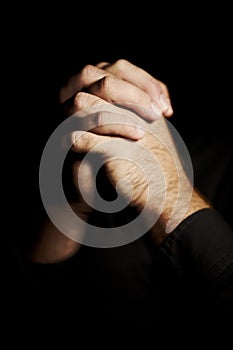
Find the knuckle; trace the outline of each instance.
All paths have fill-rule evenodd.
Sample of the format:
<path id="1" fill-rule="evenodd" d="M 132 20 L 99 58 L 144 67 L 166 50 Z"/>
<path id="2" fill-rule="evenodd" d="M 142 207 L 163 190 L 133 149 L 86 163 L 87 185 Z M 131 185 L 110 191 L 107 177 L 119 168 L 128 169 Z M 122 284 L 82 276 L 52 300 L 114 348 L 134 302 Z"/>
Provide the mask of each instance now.
<path id="1" fill-rule="evenodd" d="M 143 106 L 147 106 L 150 101 L 150 98 L 148 94 L 142 90 L 141 89 L 137 89 L 137 91 L 135 91 L 135 101 L 137 101 L 137 104 Z"/>
<path id="2" fill-rule="evenodd" d="M 159 82 L 162 88 L 166 90 L 168 90 L 167 85 L 164 83 L 160 81 L 161 82 Z"/>
<path id="3" fill-rule="evenodd" d="M 97 67 L 90 64 L 88 64 L 82 69 L 81 74 L 82 79 L 88 78 L 94 76 L 98 70 L 98 68 Z"/>
<path id="4" fill-rule="evenodd" d="M 82 152 L 86 147 L 88 139 L 87 137 L 87 133 L 85 132 L 73 132 L 71 135 L 71 140 L 72 144 L 71 149 L 77 152 Z"/>
<path id="5" fill-rule="evenodd" d="M 88 97 L 88 94 L 83 92 L 79 92 L 75 95 L 74 102 L 74 106 L 75 106 L 77 110 L 79 110 L 85 107 Z"/>
<path id="6" fill-rule="evenodd" d="M 116 68 L 120 70 L 124 70 L 129 64 L 129 62 L 125 59 L 120 59 L 116 61 L 115 64 L 114 64 Z"/>
<path id="7" fill-rule="evenodd" d="M 101 91 L 106 94 L 111 88 L 112 85 L 116 79 L 115 77 L 111 76 L 108 75 L 108 76 L 103 77 L 101 80 Z"/>
<path id="8" fill-rule="evenodd" d="M 150 86 L 147 86 L 151 88 L 150 89 L 152 92 L 153 90 L 159 93 L 160 92 L 162 91 L 161 87 L 161 83 L 157 80 L 155 79 L 151 79 L 151 81 L 147 84 Z"/>

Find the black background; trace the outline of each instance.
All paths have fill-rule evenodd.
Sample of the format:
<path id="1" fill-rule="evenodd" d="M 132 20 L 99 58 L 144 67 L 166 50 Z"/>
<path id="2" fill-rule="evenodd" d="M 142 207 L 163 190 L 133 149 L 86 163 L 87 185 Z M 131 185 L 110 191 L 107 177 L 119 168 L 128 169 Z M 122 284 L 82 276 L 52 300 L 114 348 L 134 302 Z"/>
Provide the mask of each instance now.
<path id="1" fill-rule="evenodd" d="M 223 125 L 231 120 L 231 88 L 229 84 L 232 78 L 231 28 L 230 13 L 227 8 L 214 6 L 204 8 L 192 5 L 188 7 L 182 6 L 167 7 L 155 2 L 155 10 L 147 6 L 134 6 L 130 12 L 117 2 L 111 10 L 97 5 L 81 5 L 74 8 L 56 6 L 53 10 L 38 8 L 29 9 L 21 16 L 22 11 L 20 7 L 20 16 L 12 17 L 13 35 L 12 40 L 7 33 L 7 60 L 10 60 L 10 94 L 13 100 L 10 106 L 22 115 L 19 122 L 34 123 L 35 128 L 49 129 L 48 122 L 53 129 L 51 110 L 59 88 L 70 74 L 76 72 L 87 63 L 94 64 L 102 60 L 113 62 L 120 58 L 125 58 L 146 70 L 167 84 L 170 92 L 175 113 L 172 121 L 187 142 L 191 134 L 200 137 L 208 131 L 208 135 L 217 131 L 219 135 L 224 138 L 226 133 L 231 134 L 230 130 Z"/>
<path id="2" fill-rule="evenodd" d="M 202 191 L 207 194 L 228 221 L 232 224 L 231 211 L 232 179 L 231 175 L 220 174 L 218 193 L 213 195 L 212 188 L 209 179 L 223 159 L 232 160 L 232 129 L 230 125 L 232 117 L 232 30 L 229 10 L 223 5 L 204 9 L 193 5 L 172 8 L 168 5 L 161 9 L 155 2 L 153 8 L 141 5 L 126 12 L 124 6 L 113 2 L 110 9 L 98 4 L 71 8 L 56 5 L 52 11 L 46 8 L 14 7 L 8 12 L 8 23 L 2 30 L 2 42 L 3 54 L 2 75 L 6 76 L 6 98 L 4 104 L 7 108 L 4 130 L 10 139 L 6 148 L 7 154 L 7 165 L 5 169 L 9 191 L 7 210 L 10 224 L 6 234 L 11 240 L 7 254 L 6 264 L 8 278 L 7 285 L 19 290 L 27 278 L 21 266 L 21 252 L 32 238 L 38 214 L 38 170 L 41 151 L 47 138 L 57 124 L 56 114 L 57 92 L 69 75 L 78 71 L 86 63 L 95 64 L 102 60 L 112 62 L 120 58 L 124 58 L 139 66 L 167 84 L 175 113 L 170 121 L 176 126 L 193 156 L 195 176 Z M 197 149 L 201 150 L 202 158 L 194 156 Z M 204 152 L 207 147 L 207 159 Z"/>

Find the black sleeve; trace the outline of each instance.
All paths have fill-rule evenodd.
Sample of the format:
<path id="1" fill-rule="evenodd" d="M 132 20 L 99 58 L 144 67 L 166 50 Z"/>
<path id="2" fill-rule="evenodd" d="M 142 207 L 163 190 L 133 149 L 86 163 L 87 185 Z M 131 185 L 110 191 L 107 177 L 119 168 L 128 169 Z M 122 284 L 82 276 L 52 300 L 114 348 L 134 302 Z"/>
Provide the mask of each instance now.
<path id="1" fill-rule="evenodd" d="M 190 283 L 191 289 L 209 303 L 210 308 L 214 305 L 215 309 L 218 307 L 220 311 L 233 312 L 233 234 L 231 229 L 218 211 L 212 208 L 198 211 L 189 217 L 180 224 L 167 239 L 160 248 L 159 259 L 170 263 L 180 276 Z"/>

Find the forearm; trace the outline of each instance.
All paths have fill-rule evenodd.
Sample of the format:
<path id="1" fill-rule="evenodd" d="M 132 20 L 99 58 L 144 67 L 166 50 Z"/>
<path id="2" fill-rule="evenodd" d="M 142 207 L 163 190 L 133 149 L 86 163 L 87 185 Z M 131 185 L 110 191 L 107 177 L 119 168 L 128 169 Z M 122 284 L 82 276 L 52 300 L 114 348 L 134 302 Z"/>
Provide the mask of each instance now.
<path id="1" fill-rule="evenodd" d="M 34 245 L 29 254 L 29 258 L 31 262 L 47 264 L 51 263 L 56 263 L 67 259 L 74 255 L 80 250 L 81 244 L 69 238 L 58 230 L 56 226 L 54 226 L 49 219 L 46 219 L 43 224 L 38 234 L 38 237 Z"/>
<path id="2" fill-rule="evenodd" d="M 193 180 L 192 165 L 189 153 L 181 139 L 172 126 L 163 118 L 149 126 L 149 132 L 146 137 L 138 141 L 142 146 L 149 149 L 155 156 L 156 161 L 159 166 L 155 169 L 153 176 L 155 181 L 151 181 L 149 190 L 152 194 L 149 206 L 147 203 L 148 215 L 160 215 L 154 226 L 151 229 L 151 233 L 157 245 L 161 244 L 168 236 L 181 222 L 194 213 L 202 209 L 211 207 L 211 203 L 193 187 Z M 147 192 L 141 197 L 142 209 L 147 201 Z M 160 169 L 158 172 L 156 169 Z"/>
<path id="3" fill-rule="evenodd" d="M 181 207 L 181 211 L 184 215 L 177 215 L 177 211 L 180 208 L 176 208 L 176 210 L 174 213 L 174 204 L 176 200 L 176 195 L 177 191 L 171 192 L 170 197 L 167 202 L 161 215 L 155 225 L 151 228 L 150 232 L 153 238 L 154 243 L 158 246 L 162 244 L 165 239 L 186 219 L 191 215 L 203 209 L 211 208 L 210 202 L 205 198 L 194 188 L 192 191 L 190 202 L 186 203 L 181 201 L 178 205 Z M 167 226 L 170 221 L 172 230 L 167 231 Z"/>

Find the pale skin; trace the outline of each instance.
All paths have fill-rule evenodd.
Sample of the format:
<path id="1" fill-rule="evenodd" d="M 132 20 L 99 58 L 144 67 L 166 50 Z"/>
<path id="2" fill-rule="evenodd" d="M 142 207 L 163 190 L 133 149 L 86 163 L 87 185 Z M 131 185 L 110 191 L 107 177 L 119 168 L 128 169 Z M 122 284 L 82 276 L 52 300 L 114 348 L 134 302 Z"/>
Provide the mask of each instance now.
<path id="1" fill-rule="evenodd" d="M 156 245 L 160 245 L 172 231 L 186 218 L 197 211 L 211 206 L 196 190 L 191 188 L 190 197 L 187 202 L 186 192 L 190 189 L 190 184 L 183 170 L 170 134 L 166 125 L 164 117 L 171 117 L 173 112 L 167 87 L 162 83 L 140 68 L 123 59 L 111 64 L 103 61 L 95 66 L 88 65 L 77 75 L 71 78 L 65 87 L 60 90 L 60 102 L 65 105 L 67 100 L 74 96 L 73 105 L 67 112 L 67 116 L 77 112 L 77 117 L 88 116 L 93 109 L 97 112 L 97 126 L 90 131 L 77 130 L 71 135 L 73 144 L 73 152 L 92 153 L 94 147 L 99 146 L 98 152 L 106 160 L 106 171 L 109 181 L 115 186 L 123 178 L 131 183 L 134 191 L 131 200 L 131 204 L 140 211 L 147 203 L 148 209 L 148 214 L 158 212 L 157 204 L 164 198 L 164 205 L 158 220 L 150 231 Z M 31 255 L 31 260 L 42 263 L 51 263 L 61 261 L 73 255 L 79 250 L 81 245 L 63 234 L 50 222 L 46 220 L 38 241 Z M 114 143 L 106 142 L 114 139 L 121 140 L 123 148 L 127 145 L 127 150 L 131 155 L 138 151 L 138 146 L 143 146 L 143 152 L 136 155 L 141 161 L 142 167 L 152 180 L 150 187 L 152 199 L 148 206 L 147 199 L 148 184 L 141 171 L 130 162 L 121 159 L 113 160 L 118 151 Z M 72 209 L 86 221 L 93 210 L 85 204 L 80 195 L 80 200 L 76 203 L 72 203 Z M 78 192 L 77 178 L 79 163 L 75 163 L 73 167 L 73 178 Z M 144 154 L 146 150 L 159 164 L 161 168 L 156 167 L 156 163 L 148 162 Z M 166 185 L 166 194 L 162 185 L 158 184 L 159 174 L 162 170 Z M 126 197 L 130 195 L 126 188 L 122 188 L 122 195 Z M 177 201 L 178 193 L 183 200 Z M 85 170 L 90 173 L 90 168 Z M 86 172 L 83 176 L 87 178 Z M 175 208 L 176 200 L 178 204 Z M 119 105 L 126 108 L 122 109 Z"/>

